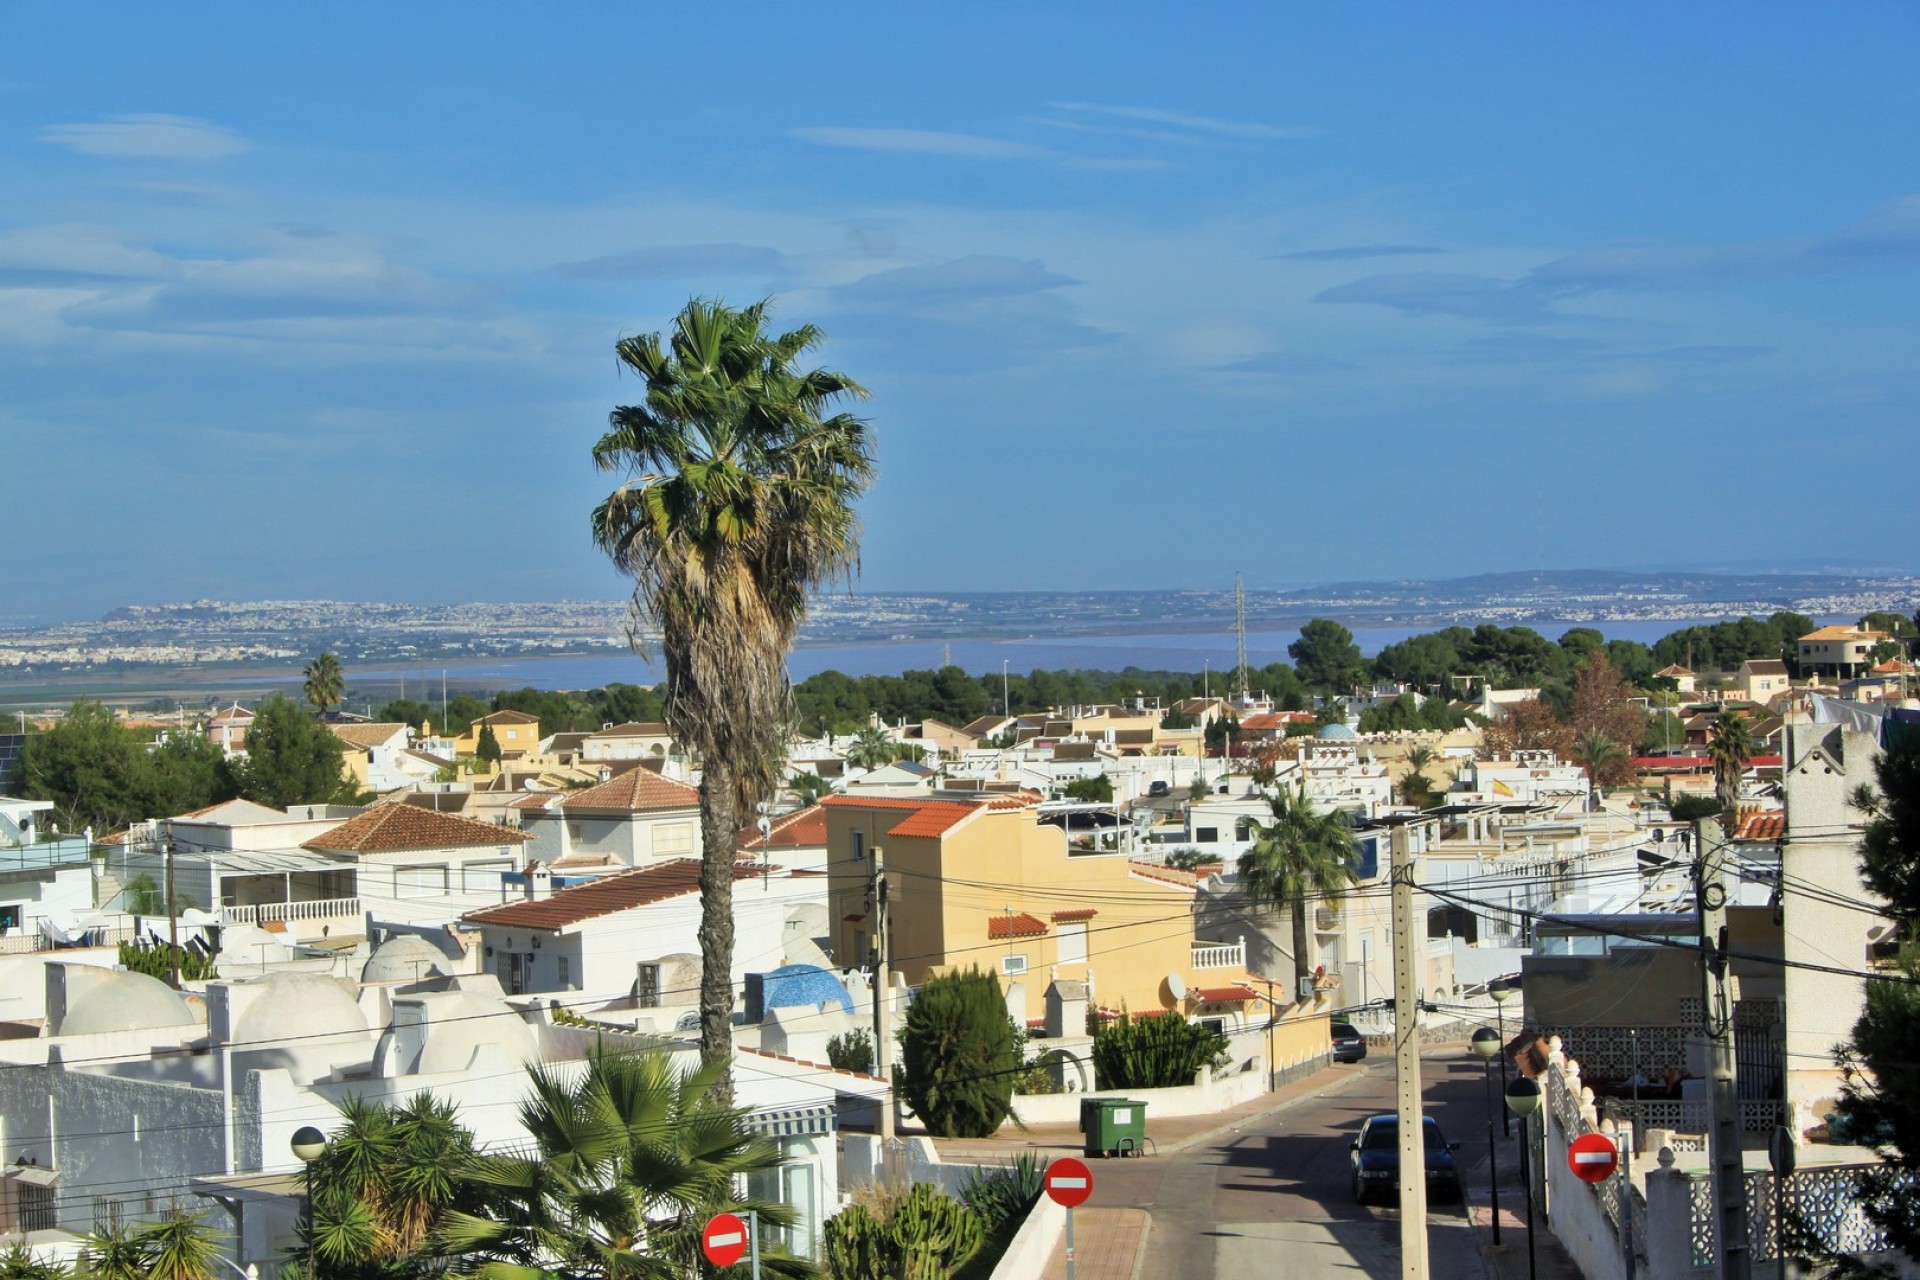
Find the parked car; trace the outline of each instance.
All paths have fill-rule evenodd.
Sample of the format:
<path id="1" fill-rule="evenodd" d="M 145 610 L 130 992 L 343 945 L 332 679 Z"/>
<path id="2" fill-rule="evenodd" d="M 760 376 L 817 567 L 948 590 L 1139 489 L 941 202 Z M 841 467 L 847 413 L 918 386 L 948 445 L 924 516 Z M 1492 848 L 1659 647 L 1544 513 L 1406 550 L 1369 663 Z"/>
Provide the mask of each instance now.
<path id="1" fill-rule="evenodd" d="M 1151 797 L 1162 797 L 1169 794 L 1170 786 L 1166 780 L 1154 780 L 1149 783 L 1147 793 Z"/>
<path id="2" fill-rule="evenodd" d="M 1362 1204 L 1375 1193 L 1386 1192 L 1397 1198 L 1399 1185 L 1399 1155 L 1397 1135 L 1397 1115 L 1375 1115 L 1365 1121 L 1350 1147 L 1353 1198 Z M 1459 1149 L 1459 1143 L 1448 1143 L 1443 1137 L 1435 1118 L 1424 1117 L 1425 1173 L 1428 1193 L 1431 1198 L 1459 1201 L 1462 1188 L 1454 1153 Z"/>
<path id="3" fill-rule="evenodd" d="M 1334 1021 L 1330 1025 L 1333 1061 L 1345 1063 L 1362 1061 L 1368 1055 L 1365 1037 L 1350 1023 Z"/>

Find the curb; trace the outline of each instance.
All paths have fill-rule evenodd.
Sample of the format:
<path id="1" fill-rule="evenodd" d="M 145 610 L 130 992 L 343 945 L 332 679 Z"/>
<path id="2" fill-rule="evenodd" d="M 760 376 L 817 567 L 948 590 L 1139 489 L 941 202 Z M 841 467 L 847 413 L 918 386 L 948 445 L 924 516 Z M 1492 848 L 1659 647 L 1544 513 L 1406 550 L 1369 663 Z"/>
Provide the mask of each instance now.
<path id="1" fill-rule="evenodd" d="M 1143 1210 L 1144 1219 L 1137 1246 L 1135 1259 L 1130 1273 L 1132 1280 L 1141 1280 L 1153 1223 L 1153 1213 Z M 1498 1280 L 1497 1276 L 1492 1280 Z"/>
<path id="2" fill-rule="evenodd" d="M 1351 1073 L 1310 1090 L 1306 1090 L 1257 1111 L 1251 1112 L 1173 1143 L 1158 1147 L 1155 1154 L 1174 1154 L 1211 1141 L 1251 1123 L 1285 1111 L 1303 1102 L 1335 1094 L 1351 1087 L 1353 1083 L 1371 1073 L 1371 1067 L 1364 1067 L 1361 1072 Z"/>

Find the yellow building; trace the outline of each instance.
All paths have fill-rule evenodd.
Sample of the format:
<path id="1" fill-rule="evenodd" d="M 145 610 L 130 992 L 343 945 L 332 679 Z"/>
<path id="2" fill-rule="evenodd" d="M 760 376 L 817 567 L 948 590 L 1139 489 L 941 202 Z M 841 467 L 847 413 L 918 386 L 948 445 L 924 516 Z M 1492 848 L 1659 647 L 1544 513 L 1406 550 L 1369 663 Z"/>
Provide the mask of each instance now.
<path id="1" fill-rule="evenodd" d="M 1132 863 L 1121 854 L 1071 849 L 1061 828 L 1041 823 L 1028 797 L 1003 796 L 981 801 L 918 797 L 834 796 L 824 799 L 833 948 L 840 964 L 865 964 L 872 936 L 870 895 L 875 854 L 883 850 L 890 906 L 892 967 L 913 987 L 942 972 L 977 967 L 998 974 L 1012 1014 L 1031 1023 L 1043 1018 L 1047 985 L 1054 979 L 1087 982 L 1095 1006 L 1143 1013 L 1175 1009 L 1240 1027 L 1267 1017 L 1238 948 L 1195 943 L 1193 885 Z"/>
<path id="2" fill-rule="evenodd" d="M 491 726 L 504 759 L 514 759 L 535 754 L 542 736 L 537 716 L 514 710 L 502 710 L 477 719 L 454 741 L 458 754 L 463 757 L 476 755 L 483 726 Z"/>

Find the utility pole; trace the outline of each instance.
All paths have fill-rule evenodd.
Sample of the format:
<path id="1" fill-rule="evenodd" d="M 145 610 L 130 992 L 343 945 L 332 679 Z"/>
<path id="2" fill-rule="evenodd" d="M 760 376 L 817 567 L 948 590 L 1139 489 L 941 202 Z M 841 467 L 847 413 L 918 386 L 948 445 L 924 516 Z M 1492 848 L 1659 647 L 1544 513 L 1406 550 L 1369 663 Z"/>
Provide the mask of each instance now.
<path id="1" fill-rule="evenodd" d="M 1410 826 L 1394 826 L 1391 842 L 1391 906 L 1394 964 L 1394 1016 L 1397 1134 L 1399 1155 L 1401 1280 L 1426 1280 L 1429 1275 L 1426 1220 L 1427 1200 L 1420 1060 L 1419 1011 L 1422 939 L 1413 927 L 1413 863 Z"/>
<path id="2" fill-rule="evenodd" d="M 879 1133 L 882 1143 L 890 1145 L 894 1139 L 894 1103 L 891 1071 L 890 944 L 889 891 L 884 865 L 884 850 L 876 845 L 872 851 L 873 944 L 874 948 L 873 1023 L 875 1074 L 887 1083 L 880 1107 Z"/>
<path id="3" fill-rule="evenodd" d="M 1718 1238 L 1722 1280 L 1751 1280 L 1752 1266 L 1749 1244 L 1732 1010 L 1737 999 L 1736 981 L 1729 971 L 1725 835 L 1715 819 L 1706 819 L 1697 824 L 1694 869 L 1705 1030 L 1710 1052 L 1710 1094 L 1711 1122 L 1709 1146 L 1718 1211 Z"/>
<path id="4" fill-rule="evenodd" d="M 177 919 L 175 879 L 175 845 L 170 830 L 165 839 L 165 886 L 166 908 L 169 919 L 169 958 L 172 987 L 178 991 L 181 987 Z"/>

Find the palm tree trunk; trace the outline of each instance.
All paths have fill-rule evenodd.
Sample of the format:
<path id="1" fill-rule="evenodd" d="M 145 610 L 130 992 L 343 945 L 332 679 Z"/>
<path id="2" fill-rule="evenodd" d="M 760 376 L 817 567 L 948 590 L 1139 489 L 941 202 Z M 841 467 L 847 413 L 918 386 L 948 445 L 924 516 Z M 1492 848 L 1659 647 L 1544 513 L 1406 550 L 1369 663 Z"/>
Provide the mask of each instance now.
<path id="1" fill-rule="evenodd" d="M 1291 907 L 1295 976 L 1294 990 L 1291 994 L 1296 1001 L 1300 998 L 1301 979 L 1312 977 L 1313 966 L 1309 948 L 1310 936 L 1307 919 L 1307 904 L 1301 900 L 1295 900 Z"/>
<path id="2" fill-rule="evenodd" d="M 730 972 L 734 947 L 733 868 L 739 824 L 736 812 L 734 768 L 716 755 L 709 755 L 703 764 L 700 807 L 703 845 L 700 890 L 702 909 L 701 946 L 702 972 L 699 1001 L 702 1061 L 731 1064 L 734 996 Z M 730 1075 L 724 1078 L 717 1091 L 731 1102 Z"/>

